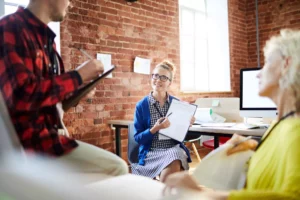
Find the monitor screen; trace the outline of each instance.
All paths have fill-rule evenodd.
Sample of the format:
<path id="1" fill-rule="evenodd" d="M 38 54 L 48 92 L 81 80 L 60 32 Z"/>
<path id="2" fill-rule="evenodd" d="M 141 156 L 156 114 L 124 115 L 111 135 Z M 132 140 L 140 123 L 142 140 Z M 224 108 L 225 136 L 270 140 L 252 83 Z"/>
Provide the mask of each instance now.
<path id="1" fill-rule="evenodd" d="M 250 68 L 246 69 L 241 69 L 240 76 L 240 115 L 244 117 L 275 117 L 277 113 L 276 110 L 276 106 L 273 101 L 266 97 L 263 97 L 259 96 L 259 86 L 258 82 L 259 82 L 258 78 L 256 77 L 260 70 L 259 68 Z"/>

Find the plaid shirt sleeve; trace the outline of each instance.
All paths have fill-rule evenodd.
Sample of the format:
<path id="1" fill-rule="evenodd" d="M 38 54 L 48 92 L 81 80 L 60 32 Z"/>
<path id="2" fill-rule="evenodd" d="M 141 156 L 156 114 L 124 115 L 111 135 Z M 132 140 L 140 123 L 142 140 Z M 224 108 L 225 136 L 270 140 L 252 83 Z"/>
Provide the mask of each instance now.
<path id="1" fill-rule="evenodd" d="M 17 28 L 10 23 L 6 25 L 0 24 L 0 44 L 1 48 L 0 53 L 0 79 L 3 95 L 6 101 L 7 105 L 17 111 L 33 111 L 40 108 L 52 106 L 65 99 L 67 95 L 75 91 L 82 82 L 81 78 L 77 71 L 73 71 L 54 76 L 43 76 L 43 60 L 46 53 L 42 50 L 30 48 L 30 44 L 23 34 L 15 30 Z M 3 19 L 1 23 L 7 23 Z"/>

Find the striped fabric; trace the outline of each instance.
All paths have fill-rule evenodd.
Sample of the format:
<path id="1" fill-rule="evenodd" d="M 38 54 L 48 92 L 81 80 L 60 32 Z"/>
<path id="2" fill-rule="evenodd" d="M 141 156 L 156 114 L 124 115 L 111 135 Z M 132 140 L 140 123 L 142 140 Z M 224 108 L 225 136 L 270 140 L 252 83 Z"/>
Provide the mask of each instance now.
<path id="1" fill-rule="evenodd" d="M 182 167 L 184 170 L 188 170 L 189 166 L 187 162 L 187 156 L 183 149 L 181 149 L 178 143 L 177 145 L 171 148 L 165 149 L 154 149 L 149 151 L 145 160 L 145 164 L 144 166 L 137 164 L 139 163 L 134 163 L 130 166 L 132 166 L 132 174 L 140 175 L 152 178 L 154 178 L 160 174 L 167 166 L 175 160 L 180 160 L 181 162 Z"/>

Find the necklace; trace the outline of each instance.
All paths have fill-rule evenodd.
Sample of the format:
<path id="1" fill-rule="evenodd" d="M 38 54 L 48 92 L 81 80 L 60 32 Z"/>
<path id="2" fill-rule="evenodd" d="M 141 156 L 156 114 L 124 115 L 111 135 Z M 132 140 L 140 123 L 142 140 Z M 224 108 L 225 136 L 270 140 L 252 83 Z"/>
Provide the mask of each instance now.
<path id="1" fill-rule="evenodd" d="M 294 111 L 292 111 L 288 113 L 280 118 L 278 122 L 272 127 L 266 136 L 263 140 L 261 140 L 256 149 L 257 152 L 257 150 L 267 138 L 279 123 L 285 119 L 295 114 L 296 112 Z"/>

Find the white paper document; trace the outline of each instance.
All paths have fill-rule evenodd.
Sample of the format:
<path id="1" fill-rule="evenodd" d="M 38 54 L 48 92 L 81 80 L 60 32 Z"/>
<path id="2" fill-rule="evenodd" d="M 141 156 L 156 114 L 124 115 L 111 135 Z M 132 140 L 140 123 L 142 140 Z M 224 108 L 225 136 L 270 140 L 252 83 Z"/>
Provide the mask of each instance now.
<path id="1" fill-rule="evenodd" d="M 110 177 L 109 179 L 103 180 L 87 185 L 87 188 L 91 189 L 94 191 L 98 192 L 100 199 L 109 200 L 157 200 L 162 198 L 163 190 L 165 186 L 164 184 L 158 181 L 153 181 L 151 178 L 130 174 L 114 177 Z"/>
<path id="2" fill-rule="evenodd" d="M 159 134 L 159 140 L 167 140 L 172 138 L 165 136 L 161 134 Z"/>
<path id="3" fill-rule="evenodd" d="M 151 61 L 150 59 L 146 59 L 138 57 L 136 57 L 134 63 L 134 72 L 137 73 L 146 74 L 150 74 Z"/>
<path id="4" fill-rule="evenodd" d="M 170 122 L 170 126 L 168 128 L 162 129 L 158 132 L 163 135 L 174 139 L 181 142 L 183 141 L 189 128 L 191 119 L 194 114 L 198 106 L 184 102 L 174 99 L 173 99 L 168 111 L 167 115 Z"/>
<path id="5" fill-rule="evenodd" d="M 105 54 L 97 53 L 97 60 L 100 60 L 104 66 L 104 71 L 108 71 L 111 67 L 111 54 Z M 110 74 L 105 77 L 107 78 L 112 78 L 112 74 Z"/>
<path id="6" fill-rule="evenodd" d="M 221 123 L 225 122 L 226 118 L 223 117 L 213 112 L 211 108 L 197 108 L 197 110 L 195 114 L 195 118 L 196 118 L 195 122 L 200 124 L 205 123 Z"/>
<path id="7" fill-rule="evenodd" d="M 220 100 L 216 99 L 212 101 L 212 107 L 218 107 L 220 103 Z"/>
<path id="8" fill-rule="evenodd" d="M 229 156 L 225 153 L 234 145 L 228 143 L 221 146 L 210 153 L 205 157 L 201 161 L 196 168 L 193 173 L 194 178 L 196 179 L 198 183 L 212 189 L 219 190 L 234 190 L 243 188 L 246 178 L 246 164 L 254 152 L 251 150 L 236 153 Z"/>

